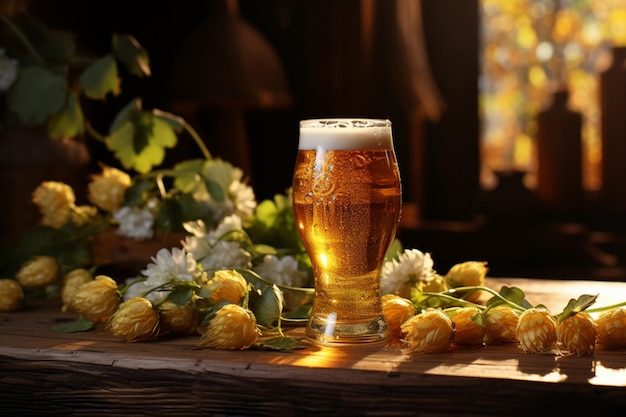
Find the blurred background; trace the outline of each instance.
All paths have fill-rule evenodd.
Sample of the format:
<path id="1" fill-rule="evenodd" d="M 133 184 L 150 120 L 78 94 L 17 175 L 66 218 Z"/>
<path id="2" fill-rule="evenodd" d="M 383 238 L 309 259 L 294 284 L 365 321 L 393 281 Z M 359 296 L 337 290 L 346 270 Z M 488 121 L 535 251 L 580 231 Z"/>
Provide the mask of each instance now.
<path id="1" fill-rule="evenodd" d="M 27 11 L 52 28 L 74 31 L 82 49 L 99 55 L 109 51 L 112 33 L 130 33 L 149 51 L 152 77 L 125 80 L 121 95 L 91 109 L 94 126 L 104 131 L 119 108 L 132 97 L 143 96 L 144 109 L 157 108 L 179 114 L 198 129 L 212 153 L 243 168 L 260 201 L 290 187 L 298 137 L 299 119 L 327 117 L 367 117 L 391 119 L 403 183 L 405 205 L 399 237 L 405 246 L 432 253 L 436 270 L 444 274 L 453 264 L 468 260 L 488 261 L 491 276 L 616 280 L 626 279 L 626 0 L 229 0 L 157 2 L 141 0 L 29 0 L 0 1 L 5 14 Z M 192 157 L 196 147 L 182 143 L 167 157 L 173 160 Z M 16 218 L 30 211 L 23 204 L 17 208 L 3 207 L 3 217 Z M 1 171 L 2 190 L 20 189 L 14 178 Z M 1 150 L 0 165 L 15 165 L 13 155 Z M 91 160 L 107 158 L 101 149 L 90 148 Z M 15 226 L 2 232 L 5 238 L 20 230 Z"/>

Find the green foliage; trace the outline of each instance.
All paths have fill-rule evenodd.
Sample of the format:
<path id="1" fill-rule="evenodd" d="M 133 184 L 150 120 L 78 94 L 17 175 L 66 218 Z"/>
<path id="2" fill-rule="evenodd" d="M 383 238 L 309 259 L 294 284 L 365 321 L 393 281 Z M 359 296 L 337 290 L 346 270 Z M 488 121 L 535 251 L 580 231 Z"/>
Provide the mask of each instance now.
<path id="1" fill-rule="evenodd" d="M 267 328 L 272 328 L 279 325 L 280 320 L 283 309 L 283 297 L 281 292 L 276 285 L 265 285 L 261 288 L 250 292 L 248 304 L 248 308 L 254 312 L 258 324 Z"/>
<path id="2" fill-rule="evenodd" d="M 43 123 L 52 115 L 60 111 L 65 103 L 67 92 L 66 81 L 62 74 L 55 72 L 43 67 L 34 66 L 20 69 L 18 77 L 8 93 L 7 100 L 8 107 L 18 115 L 24 123 L 36 125 Z"/>
<path id="3" fill-rule="evenodd" d="M 292 204 L 289 192 L 286 196 L 281 194 L 275 196 L 273 200 L 266 200 L 262 202 L 257 206 L 255 219 L 253 224 L 246 230 L 253 242 L 264 243 L 277 248 L 290 248 L 294 254 L 301 253 L 305 251 L 303 244 L 295 224 Z"/>
<path id="4" fill-rule="evenodd" d="M 295 350 L 302 349 L 306 348 L 306 345 L 301 341 L 291 337 L 286 337 L 282 336 L 263 341 L 255 344 L 251 348 L 258 350 L 265 350 L 278 351 L 282 352 L 289 353 Z"/>
<path id="5" fill-rule="evenodd" d="M 562 313 L 558 317 L 558 321 L 560 322 L 580 312 L 585 310 L 595 303 L 597 299 L 598 295 L 582 295 L 577 299 L 570 299 L 567 305 L 564 309 Z"/>
<path id="6" fill-rule="evenodd" d="M 165 148 L 173 148 L 177 143 L 178 139 L 172 125 L 153 113 L 141 110 L 141 101 L 135 100 L 128 105 L 116 116 L 109 135 L 105 140 L 106 145 L 114 154 L 126 169 L 133 169 L 140 173 L 148 173 L 153 167 L 161 164 L 165 156 Z"/>
<path id="7" fill-rule="evenodd" d="M 206 159 L 192 159 L 181 162 L 174 167 L 174 187 L 181 191 L 190 193 L 198 190 L 203 187 L 213 200 L 217 202 L 223 202 L 226 198 L 226 192 L 219 183 L 207 177 L 206 172 L 211 161 Z"/>
<path id="8" fill-rule="evenodd" d="M 130 73 L 138 77 L 149 76 L 151 75 L 151 71 L 149 63 L 149 57 L 147 51 L 139 44 L 135 38 L 127 34 L 113 34 L 112 41 L 112 47 L 115 57 L 127 67 Z"/>
<path id="9" fill-rule="evenodd" d="M 87 97 L 96 100 L 104 100 L 109 93 L 115 96 L 120 95 L 120 90 L 117 65 L 112 54 L 108 54 L 93 62 L 81 73 L 78 80 L 82 89 Z"/>
<path id="10" fill-rule="evenodd" d="M 51 138 L 73 138 L 84 134 L 85 126 L 83 105 L 88 105 L 88 101 L 83 102 L 81 98 L 104 101 L 110 95 L 117 96 L 121 93 L 118 61 L 128 68 L 131 74 L 140 77 L 151 75 L 148 52 L 129 34 L 113 34 L 110 52 L 96 58 L 77 55 L 76 40 L 71 33 L 51 30 L 39 22 L 30 19 L 18 25 L 0 13 L 0 20 L 8 29 L 18 47 L 10 52 L 19 59 L 20 67 L 17 79 L 8 91 L 7 98 L 8 108 L 17 114 L 21 121 L 28 125 L 46 125 Z M 176 130 L 178 121 L 163 123 L 165 118 L 176 118 L 167 114 L 151 114 L 146 112 L 118 122 L 111 130 L 113 138 L 108 140 L 126 168 L 133 168 L 140 172 L 147 172 L 152 166 L 160 164 L 163 159 L 164 148 L 174 146 L 175 142 L 171 126 Z"/>
<path id="11" fill-rule="evenodd" d="M 523 290 L 517 287 L 513 287 L 503 286 L 500 290 L 497 296 L 494 296 L 488 300 L 486 305 L 490 308 L 496 307 L 496 305 L 512 303 L 523 308 L 524 309 L 528 309 L 533 307 L 525 298 L 525 294 Z"/>
<path id="12" fill-rule="evenodd" d="M 91 321 L 81 316 L 76 320 L 71 321 L 62 323 L 51 327 L 50 330 L 57 333 L 67 333 L 84 332 L 92 330 L 94 327 L 94 322 Z"/>
<path id="13" fill-rule="evenodd" d="M 61 139 L 67 137 L 72 137 L 81 135 L 84 131 L 84 118 L 83 111 L 79 103 L 79 99 L 75 92 L 69 92 L 66 97 L 66 101 L 61 111 L 51 116 L 48 121 L 48 131 L 51 138 L 56 139 Z"/>

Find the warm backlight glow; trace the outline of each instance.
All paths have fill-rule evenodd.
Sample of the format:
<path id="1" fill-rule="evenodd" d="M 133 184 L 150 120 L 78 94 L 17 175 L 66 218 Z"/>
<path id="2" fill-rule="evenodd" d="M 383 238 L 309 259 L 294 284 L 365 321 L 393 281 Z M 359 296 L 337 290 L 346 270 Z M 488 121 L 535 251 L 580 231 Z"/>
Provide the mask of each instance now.
<path id="1" fill-rule="evenodd" d="M 494 171 L 515 169 L 528 172 L 528 185 L 533 186 L 537 167 L 534 139 L 537 129 L 535 116 L 550 103 L 550 92 L 556 87 L 570 89 L 570 107 L 583 115 L 583 188 L 594 191 L 601 187 L 601 159 L 600 114 L 598 99 L 598 74 L 610 65 L 612 46 L 626 46 L 626 0 L 562 0 L 558 2 L 551 0 L 481 0 L 482 20 L 482 73 L 480 83 L 480 110 L 483 129 L 481 137 L 482 166 L 481 180 L 486 189 L 494 184 Z"/>

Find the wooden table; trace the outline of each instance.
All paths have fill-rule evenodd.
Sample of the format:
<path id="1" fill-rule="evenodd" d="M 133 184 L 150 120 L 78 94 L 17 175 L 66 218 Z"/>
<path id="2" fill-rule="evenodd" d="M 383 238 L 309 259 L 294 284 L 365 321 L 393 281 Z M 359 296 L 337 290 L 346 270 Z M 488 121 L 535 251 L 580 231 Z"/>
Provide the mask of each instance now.
<path id="1" fill-rule="evenodd" d="M 286 353 L 262 351 L 221 351 L 197 348 L 198 337 L 167 339 L 155 342 L 127 344 L 100 330 L 83 333 L 55 334 L 48 329 L 53 325 L 76 315 L 61 312 L 58 305 L 43 304 L 12 313 L 0 313 L 0 416 L 39 415 L 127 415 L 303 416 L 348 415 L 395 416 L 472 416 L 551 415 L 622 416 L 626 410 L 626 350 L 597 352 L 589 357 L 523 354 L 515 344 L 492 345 L 484 347 L 456 347 L 451 353 L 411 355 L 394 346 L 344 351 L 312 348 Z M 513 285 L 524 289 L 531 304 L 544 303 L 554 312 L 559 312 L 569 299 L 585 293 L 600 294 L 596 307 L 626 300 L 626 283 L 577 281 L 545 281 L 521 279 L 490 279 L 488 285 L 497 290 L 503 285 Z M 293 328 L 288 332 L 295 337 L 302 336 L 302 328 Z"/>

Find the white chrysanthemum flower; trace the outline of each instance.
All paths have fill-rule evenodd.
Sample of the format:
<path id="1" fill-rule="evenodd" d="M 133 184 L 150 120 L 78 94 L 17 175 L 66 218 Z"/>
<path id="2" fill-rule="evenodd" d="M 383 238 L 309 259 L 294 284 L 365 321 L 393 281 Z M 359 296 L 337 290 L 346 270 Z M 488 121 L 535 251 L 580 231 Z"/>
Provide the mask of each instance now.
<path id="1" fill-rule="evenodd" d="M 219 222 L 226 217 L 235 213 L 243 219 L 249 219 L 253 214 L 257 204 L 253 189 L 243 182 L 243 171 L 230 163 L 217 158 L 212 160 L 207 165 L 205 173 L 206 177 L 219 185 L 226 195 L 223 201 L 213 201 L 206 192 L 195 192 L 194 197 L 199 200 L 206 200 L 211 211 L 213 220 Z"/>
<path id="2" fill-rule="evenodd" d="M 244 219 L 248 219 L 252 217 L 257 205 L 256 197 L 252 187 L 237 180 L 232 182 L 229 188 L 229 195 L 234 203 L 235 214 Z"/>
<path id="3" fill-rule="evenodd" d="M 212 240 L 211 235 L 206 235 L 202 236 L 186 236 L 184 240 L 181 242 L 182 246 L 187 252 L 191 254 L 193 258 L 199 261 L 200 260 L 206 257 L 210 254 L 212 246 L 215 244 Z"/>
<path id="4" fill-rule="evenodd" d="M 243 230 L 242 221 L 241 217 L 237 214 L 233 214 L 225 217 L 217 227 L 211 234 L 215 239 L 216 241 L 229 233 L 233 231 L 239 230 Z"/>
<path id="5" fill-rule="evenodd" d="M 156 257 L 152 257 L 153 263 L 148 264 L 146 269 L 140 272 L 147 277 L 145 282 L 148 287 L 152 288 L 175 281 L 192 281 L 201 276 L 201 271 L 197 269 L 197 264 L 191 253 L 186 252 L 184 249 L 176 248 L 172 248 L 171 252 L 165 248 L 158 251 Z"/>
<path id="6" fill-rule="evenodd" d="M 4 48 L 0 48 L 0 92 L 6 92 L 17 78 L 18 63 L 18 59 L 13 59 L 6 56 Z"/>
<path id="7" fill-rule="evenodd" d="M 204 269 L 204 270 L 219 269 L 228 269 L 249 268 L 251 263 L 252 255 L 240 246 L 237 242 L 220 241 L 210 248 L 209 253 L 204 257 L 199 259 L 199 261 Z"/>
<path id="8" fill-rule="evenodd" d="M 125 206 L 113 212 L 113 216 L 119 224 L 118 233 L 125 236 L 140 240 L 150 239 L 153 235 L 154 215 L 150 210 L 136 207 L 129 207 Z"/>
<path id="9" fill-rule="evenodd" d="M 293 256 L 286 256 L 280 259 L 276 256 L 267 254 L 263 259 L 263 263 L 253 268 L 254 271 L 263 277 L 272 281 L 277 284 L 296 287 L 300 287 L 306 284 L 308 277 L 307 273 L 298 269 L 298 262 Z"/>
<path id="10" fill-rule="evenodd" d="M 251 258 L 249 253 L 240 249 L 239 244 L 235 242 L 218 245 L 219 240 L 233 231 L 243 231 L 242 222 L 241 218 L 236 215 L 231 215 L 224 218 L 215 230 L 207 232 L 205 223 L 200 220 L 198 221 L 185 223 L 185 229 L 192 233 L 192 236 L 187 236 L 182 243 L 184 249 L 190 252 L 197 261 L 201 261 L 205 269 L 210 265 L 223 264 L 234 257 L 225 256 L 224 250 L 231 248 L 236 252 L 232 255 L 236 258 L 233 262 L 237 265 L 246 265 L 242 267 L 247 267 Z M 225 265 L 233 269 L 233 265 Z"/>
<path id="11" fill-rule="evenodd" d="M 399 259 L 385 262 L 382 269 L 381 278 L 381 292 L 383 295 L 388 294 L 396 294 L 406 298 L 410 297 L 410 287 L 421 281 L 425 281 L 434 274 L 433 267 L 434 263 L 429 253 L 424 253 L 416 249 L 406 249 L 399 257 Z"/>

